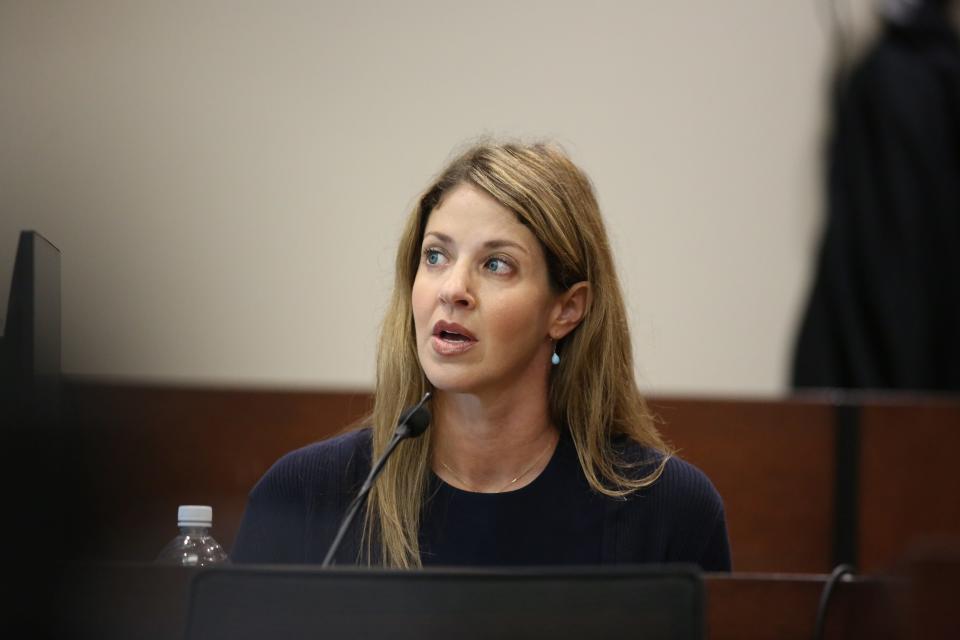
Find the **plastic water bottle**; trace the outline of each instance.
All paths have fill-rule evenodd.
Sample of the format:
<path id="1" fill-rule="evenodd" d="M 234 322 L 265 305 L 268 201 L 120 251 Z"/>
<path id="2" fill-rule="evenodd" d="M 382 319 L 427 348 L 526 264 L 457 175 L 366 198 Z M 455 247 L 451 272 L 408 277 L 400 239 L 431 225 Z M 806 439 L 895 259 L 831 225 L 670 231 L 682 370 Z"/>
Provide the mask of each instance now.
<path id="1" fill-rule="evenodd" d="M 212 523 L 212 506 L 184 505 L 178 507 L 178 524 L 181 534 L 175 538 L 162 550 L 157 558 L 156 563 L 177 565 L 189 567 L 202 567 L 227 561 L 227 555 L 219 544 L 209 533 Z"/>

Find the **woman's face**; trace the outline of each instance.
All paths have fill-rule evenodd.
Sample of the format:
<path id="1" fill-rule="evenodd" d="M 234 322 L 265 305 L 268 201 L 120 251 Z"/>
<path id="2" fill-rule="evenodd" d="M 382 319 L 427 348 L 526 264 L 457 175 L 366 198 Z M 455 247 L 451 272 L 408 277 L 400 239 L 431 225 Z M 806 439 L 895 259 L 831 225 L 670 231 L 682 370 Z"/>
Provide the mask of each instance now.
<path id="1" fill-rule="evenodd" d="M 546 380 L 552 348 L 549 330 L 560 311 L 558 297 L 551 291 L 543 249 L 531 231 L 519 222 L 514 214 L 480 189 L 465 183 L 448 192 L 430 215 L 424 233 L 420 261 L 411 294 L 419 359 L 427 378 L 437 390 L 476 394 L 513 387 L 526 381 Z"/>

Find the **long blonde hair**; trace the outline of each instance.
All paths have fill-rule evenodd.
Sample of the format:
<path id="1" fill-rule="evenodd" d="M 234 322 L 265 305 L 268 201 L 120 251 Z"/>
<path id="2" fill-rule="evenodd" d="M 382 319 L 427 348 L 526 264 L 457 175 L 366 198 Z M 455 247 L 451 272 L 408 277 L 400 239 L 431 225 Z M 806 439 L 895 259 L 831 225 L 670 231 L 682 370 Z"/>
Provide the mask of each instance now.
<path id="1" fill-rule="evenodd" d="M 568 428 L 584 473 L 593 489 L 610 497 L 623 497 L 658 480 L 671 451 L 659 433 L 635 382 L 632 351 L 625 309 L 603 221 L 589 180 L 556 144 L 477 143 L 456 157 L 421 196 L 406 222 L 397 252 L 394 290 L 382 327 L 378 353 L 376 389 L 372 414 L 374 458 L 384 450 L 404 408 L 416 402 L 430 386 L 419 365 L 411 304 L 412 289 L 420 258 L 420 248 L 428 217 L 446 193 L 464 182 L 478 187 L 516 214 L 518 220 L 529 228 L 543 246 L 552 288 L 559 293 L 580 281 L 590 282 L 592 294 L 582 322 L 557 345 L 564 364 L 551 369 L 548 407 L 553 423 Z M 370 498 L 364 530 L 367 561 L 405 568 L 420 566 L 418 534 L 430 469 L 431 444 L 428 436 L 402 443 L 386 466 Z M 616 443 L 619 434 L 659 454 L 644 473 L 636 473 L 636 465 L 624 460 Z"/>

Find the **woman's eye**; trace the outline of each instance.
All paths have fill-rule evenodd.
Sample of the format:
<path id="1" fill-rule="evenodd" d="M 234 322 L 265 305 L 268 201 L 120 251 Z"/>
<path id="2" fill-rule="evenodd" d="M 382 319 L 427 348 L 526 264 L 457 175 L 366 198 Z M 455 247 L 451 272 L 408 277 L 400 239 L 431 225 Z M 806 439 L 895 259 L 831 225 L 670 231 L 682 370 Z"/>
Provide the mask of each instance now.
<path id="1" fill-rule="evenodd" d="M 494 273 L 501 274 L 508 273 L 511 269 L 511 265 L 505 260 L 501 258 L 495 257 L 487 260 L 486 265 L 487 269 Z"/>
<path id="2" fill-rule="evenodd" d="M 442 264 L 443 257 L 440 251 L 433 249 L 426 249 L 424 252 L 424 257 L 425 261 L 428 265 L 435 266 Z"/>

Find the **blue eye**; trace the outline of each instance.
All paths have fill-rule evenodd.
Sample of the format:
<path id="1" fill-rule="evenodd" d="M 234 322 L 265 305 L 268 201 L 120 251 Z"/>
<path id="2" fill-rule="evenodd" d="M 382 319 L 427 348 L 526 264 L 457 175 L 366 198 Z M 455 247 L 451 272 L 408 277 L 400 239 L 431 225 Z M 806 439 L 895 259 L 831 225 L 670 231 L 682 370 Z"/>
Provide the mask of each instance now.
<path id="1" fill-rule="evenodd" d="M 435 266 L 441 264 L 442 255 L 438 250 L 434 249 L 426 249 L 424 252 L 424 257 L 425 261 L 428 265 Z"/>
<path id="2" fill-rule="evenodd" d="M 494 257 L 487 260 L 486 266 L 492 273 L 502 274 L 510 271 L 511 265 L 504 259 L 498 257 Z"/>

